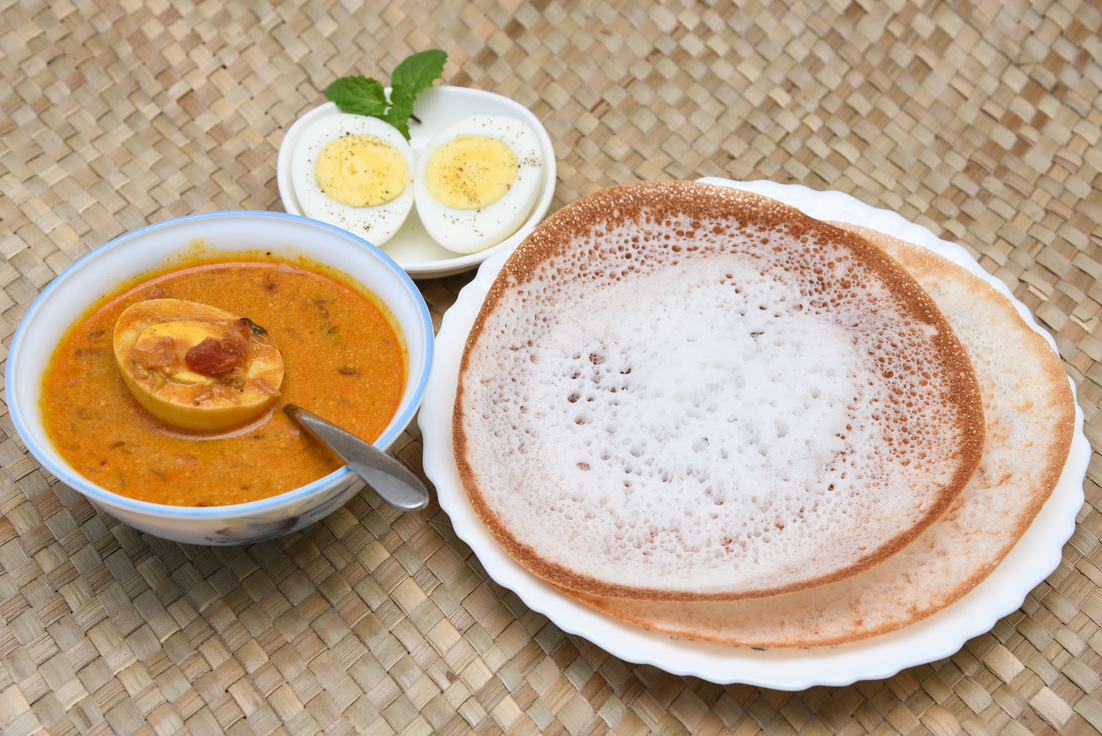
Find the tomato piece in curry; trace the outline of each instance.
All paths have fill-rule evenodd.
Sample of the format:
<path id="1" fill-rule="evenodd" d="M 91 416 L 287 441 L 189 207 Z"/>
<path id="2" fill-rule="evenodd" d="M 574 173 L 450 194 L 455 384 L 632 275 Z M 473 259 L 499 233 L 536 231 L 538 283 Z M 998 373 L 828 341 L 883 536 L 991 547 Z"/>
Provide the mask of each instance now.
<path id="1" fill-rule="evenodd" d="M 383 432 L 400 404 L 407 373 L 405 346 L 385 308 L 355 289 L 327 275 L 287 263 L 263 261 L 197 265 L 162 274 L 117 295 L 71 329 L 56 350 L 45 374 L 42 407 L 46 426 L 58 450 L 77 471 L 100 486 L 124 496 L 155 503 L 186 506 L 211 506 L 243 503 L 283 493 L 324 476 L 344 463 L 300 429 L 278 407 L 291 402 L 332 420 L 370 442 Z M 242 426 L 215 433 L 194 432 L 163 423 L 144 410 L 132 397 L 119 377 L 112 346 L 113 325 L 121 312 L 131 304 L 153 298 L 174 298 L 209 304 L 247 318 L 267 330 L 283 352 L 286 372 L 276 409 Z"/>

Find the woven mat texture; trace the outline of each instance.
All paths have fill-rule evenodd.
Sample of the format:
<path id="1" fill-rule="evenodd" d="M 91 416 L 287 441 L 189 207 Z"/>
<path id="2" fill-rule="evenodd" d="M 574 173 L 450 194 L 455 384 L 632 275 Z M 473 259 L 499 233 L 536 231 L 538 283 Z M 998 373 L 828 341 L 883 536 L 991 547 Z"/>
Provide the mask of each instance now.
<path id="1" fill-rule="evenodd" d="M 1102 13 L 1097 2 L 794 0 L 790 3 L 494 2 L 379 2 L 0 0 L 0 361 L 27 306 L 53 277 L 81 256 L 126 231 L 182 214 L 228 209 L 282 210 L 274 167 L 287 127 L 323 99 L 321 89 L 349 72 L 384 77 L 408 53 L 438 46 L 450 54 L 443 81 L 514 97 L 540 117 L 554 141 L 559 174 L 552 209 L 606 185 L 637 180 L 718 175 L 835 189 L 898 213 L 964 245 L 1023 301 L 1054 336 L 1077 389 L 1092 443 L 1102 442 L 1102 285 Z M 272 542 L 233 548 L 187 547 L 142 535 L 95 509 L 38 467 L 13 429 L 5 404 L 0 417 L 0 730 L 5 736 L 139 734 L 559 733 L 912 734 L 1096 734 L 1102 731 L 1102 467 L 1096 454 L 1085 484 L 1086 500 L 1059 569 L 1011 615 L 950 658 L 905 670 L 890 679 L 791 692 L 714 684 L 623 661 L 554 625 L 490 579 L 435 505 L 422 514 L 395 514 L 366 491 L 322 523 Z M 420 282 L 437 324 L 471 273 Z M 413 425 L 395 453 L 419 472 L 421 441 Z"/>

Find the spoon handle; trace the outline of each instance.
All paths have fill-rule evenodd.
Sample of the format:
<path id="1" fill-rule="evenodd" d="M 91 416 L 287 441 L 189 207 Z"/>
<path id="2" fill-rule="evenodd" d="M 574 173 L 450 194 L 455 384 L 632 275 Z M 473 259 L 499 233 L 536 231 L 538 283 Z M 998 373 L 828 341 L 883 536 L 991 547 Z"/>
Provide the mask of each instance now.
<path id="1" fill-rule="evenodd" d="M 394 458 L 370 444 L 322 418 L 294 404 L 285 404 L 284 411 L 310 434 L 330 448 L 347 463 L 358 476 L 386 502 L 396 507 L 408 510 L 416 510 L 426 507 L 429 501 L 429 494 L 423 483 L 410 471 Z"/>

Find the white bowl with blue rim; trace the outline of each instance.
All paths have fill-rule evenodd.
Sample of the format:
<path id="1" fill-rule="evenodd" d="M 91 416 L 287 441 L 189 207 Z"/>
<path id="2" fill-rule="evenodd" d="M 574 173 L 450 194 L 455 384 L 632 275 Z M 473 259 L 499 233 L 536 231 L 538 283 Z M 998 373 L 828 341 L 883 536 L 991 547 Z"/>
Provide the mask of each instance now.
<path id="1" fill-rule="evenodd" d="M 232 259 L 245 253 L 270 252 L 277 259 L 289 261 L 304 258 L 335 269 L 377 296 L 389 308 L 405 340 L 408 370 L 400 407 L 374 445 L 385 451 L 398 437 L 417 412 L 432 364 L 433 331 L 426 303 L 412 280 L 390 257 L 362 239 L 342 229 L 297 215 L 258 211 L 229 211 L 197 214 L 153 224 L 124 235 L 84 256 L 52 281 L 35 300 L 18 326 L 8 356 L 5 381 L 8 406 L 15 429 L 39 464 L 65 484 L 87 497 L 96 507 L 136 529 L 168 540 L 201 545 L 231 545 L 262 541 L 300 529 L 318 521 L 350 500 L 362 485 L 347 467 L 277 496 L 241 504 L 212 507 L 171 506 L 141 501 L 116 494 L 86 479 L 61 456 L 45 428 L 40 404 L 45 370 L 58 343 L 92 303 L 105 294 L 116 293 L 143 275 L 156 273 L 201 258 Z"/>

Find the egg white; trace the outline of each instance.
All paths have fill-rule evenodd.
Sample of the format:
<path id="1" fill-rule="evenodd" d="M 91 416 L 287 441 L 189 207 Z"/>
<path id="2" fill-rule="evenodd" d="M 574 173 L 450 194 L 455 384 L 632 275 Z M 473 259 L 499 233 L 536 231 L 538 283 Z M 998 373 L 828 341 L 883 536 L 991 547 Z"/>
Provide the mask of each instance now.
<path id="1" fill-rule="evenodd" d="M 476 115 L 461 120 L 434 136 L 420 156 L 414 187 L 418 216 L 429 235 L 443 247 L 460 254 L 474 253 L 501 242 L 518 230 L 530 214 L 538 195 L 542 159 L 538 137 L 524 121 L 505 115 Z M 434 151 L 460 135 L 483 136 L 494 138 L 506 144 L 518 158 L 517 178 L 507 192 L 495 202 L 477 210 L 456 209 L 442 203 L 430 193 L 425 182 L 425 173 Z"/>
<path id="2" fill-rule="evenodd" d="M 318 156 L 328 143 L 346 135 L 369 135 L 388 143 L 401 153 L 407 165 L 406 177 L 412 181 L 415 165 L 415 160 L 410 146 L 398 130 L 380 119 L 356 114 L 340 113 L 317 119 L 302 132 L 293 153 L 291 172 L 294 193 L 305 216 L 335 225 L 362 237 L 377 246 L 382 245 L 398 231 L 411 211 L 414 201 L 413 185 L 408 184 L 396 198 L 381 205 L 370 207 L 355 207 L 338 202 L 324 193 L 316 180 L 315 165 Z"/>

